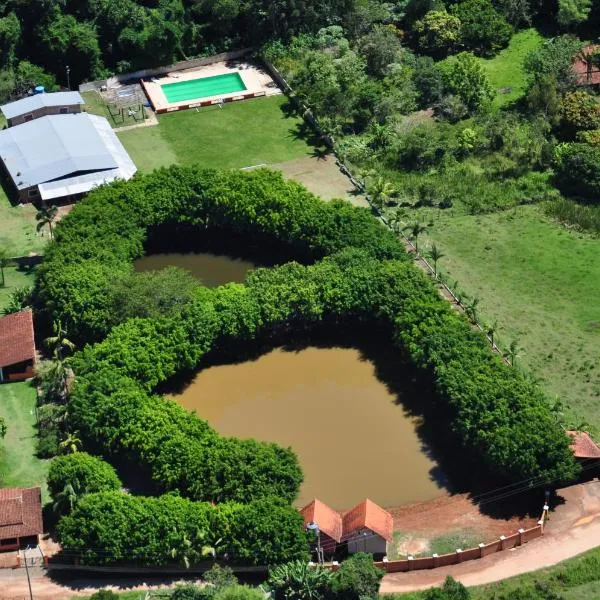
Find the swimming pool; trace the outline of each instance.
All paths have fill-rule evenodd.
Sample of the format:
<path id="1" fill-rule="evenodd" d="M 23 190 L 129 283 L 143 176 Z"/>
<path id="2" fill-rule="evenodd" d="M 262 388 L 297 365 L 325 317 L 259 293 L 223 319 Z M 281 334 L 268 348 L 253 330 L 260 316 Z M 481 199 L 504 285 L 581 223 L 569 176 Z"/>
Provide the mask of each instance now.
<path id="1" fill-rule="evenodd" d="M 219 96 L 245 90 L 247 89 L 239 73 L 235 72 L 225 74 L 160 85 L 168 102 L 173 103 L 189 100 L 194 100 L 214 96 Z"/>

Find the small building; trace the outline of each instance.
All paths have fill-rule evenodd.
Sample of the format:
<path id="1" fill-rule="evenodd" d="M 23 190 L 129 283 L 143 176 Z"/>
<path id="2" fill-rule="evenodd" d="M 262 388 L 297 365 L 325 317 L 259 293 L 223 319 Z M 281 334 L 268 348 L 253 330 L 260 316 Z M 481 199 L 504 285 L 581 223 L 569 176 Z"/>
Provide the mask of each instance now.
<path id="1" fill-rule="evenodd" d="M 348 553 L 365 552 L 377 555 L 387 554 L 387 544 L 392 541 L 393 529 L 393 519 L 391 514 L 370 500 L 366 499 L 344 515 L 342 519 L 343 531 L 342 541 L 347 542 Z"/>
<path id="2" fill-rule="evenodd" d="M 36 355 L 34 336 L 33 317 L 31 310 L 24 310 L 0 318 L 0 383 L 20 381 L 33 377 L 33 372 Z"/>
<path id="3" fill-rule="evenodd" d="M 64 201 L 73 202 L 93 188 L 120 179 L 129 180 L 137 170 L 129 155 L 105 118 L 85 113 L 75 114 L 45 116 L 0 132 L 0 158 L 21 202 L 29 202 L 39 200 L 51 202 Z"/>
<path id="4" fill-rule="evenodd" d="M 40 487 L 32 488 L 8 488 L 0 489 L 0 551 L 10 551 L 29 546 L 38 546 L 39 536 L 43 531 L 43 525 L 41 495 Z"/>
<path id="5" fill-rule="evenodd" d="M 571 449 L 576 459 L 584 460 L 585 459 L 600 459 L 600 448 L 592 439 L 588 433 L 580 431 L 567 431 L 567 435 L 571 438 Z"/>
<path id="6" fill-rule="evenodd" d="M 583 48 L 576 56 L 573 63 L 573 69 L 578 86 L 596 86 L 600 85 L 600 66 L 591 59 L 593 55 L 600 52 L 600 45 L 596 44 L 590 44 Z"/>
<path id="7" fill-rule="evenodd" d="M 8 123 L 8 127 L 12 127 L 24 123 L 49 115 L 59 115 L 81 113 L 85 102 L 80 93 L 71 91 L 71 92 L 42 93 L 29 96 L 20 100 L 9 103 L 2 106 L 0 108 Z"/>
<path id="8" fill-rule="evenodd" d="M 317 524 L 320 534 L 320 544 L 325 554 L 332 554 L 336 551 L 337 545 L 341 542 L 342 534 L 342 519 L 340 514 L 318 499 L 315 499 L 300 511 L 304 519 L 305 528 Z"/>

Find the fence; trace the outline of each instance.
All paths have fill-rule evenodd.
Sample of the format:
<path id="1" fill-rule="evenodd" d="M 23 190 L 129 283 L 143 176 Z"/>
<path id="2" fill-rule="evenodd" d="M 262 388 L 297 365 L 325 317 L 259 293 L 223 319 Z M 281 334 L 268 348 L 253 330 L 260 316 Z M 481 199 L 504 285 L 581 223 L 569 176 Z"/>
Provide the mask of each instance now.
<path id="1" fill-rule="evenodd" d="M 238 59 L 252 51 L 251 47 L 223 53 L 207 57 L 182 61 L 177 62 L 171 65 L 140 70 L 134 72 L 116 75 L 102 80 L 98 80 L 81 84 L 79 87 L 79 92 L 96 91 L 104 87 L 110 88 L 127 82 L 136 81 L 148 77 L 164 75 L 171 72 L 175 72 L 208 65 L 213 63 Z"/>
<path id="2" fill-rule="evenodd" d="M 333 152 L 336 158 L 336 163 L 343 174 L 347 176 L 357 191 L 363 194 L 372 210 L 384 225 L 401 236 L 403 240 L 414 252 L 425 269 L 450 296 L 458 308 L 466 313 L 466 308 L 460 299 L 447 284 L 441 281 L 432 265 L 417 251 L 417 247 L 401 229 L 395 228 L 372 202 L 367 192 L 365 185 L 353 176 L 350 169 L 343 161 L 338 154 L 333 137 L 324 132 L 308 106 L 299 100 L 293 89 L 280 72 L 272 63 L 263 57 L 262 60 L 273 79 L 289 98 L 305 121 L 309 123 L 321 137 L 325 143 Z M 492 350 L 499 354 L 505 364 L 512 366 L 492 337 L 487 332 L 475 319 L 471 319 L 473 326 L 483 332 L 490 343 Z"/>

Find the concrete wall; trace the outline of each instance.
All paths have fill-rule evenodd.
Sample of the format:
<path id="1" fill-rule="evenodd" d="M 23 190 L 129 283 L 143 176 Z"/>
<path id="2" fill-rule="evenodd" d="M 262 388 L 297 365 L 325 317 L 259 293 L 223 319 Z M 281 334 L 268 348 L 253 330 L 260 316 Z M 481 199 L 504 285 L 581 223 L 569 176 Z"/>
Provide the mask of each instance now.
<path id="1" fill-rule="evenodd" d="M 26 122 L 50 115 L 67 114 L 74 114 L 82 112 L 82 105 L 77 104 L 75 105 L 56 106 L 48 107 L 44 107 L 40 109 L 8 120 L 8 126 L 11 127 L 22 124 Z M 61 112 L 62 109 L 66 109 L 66 113 Z M 26 118 L 31 117 L 33 118 Z"/>
<path id="2" fill-rule="evenodd" d="M 491 554 L 519 546 L 542 535 L 542 525 L 538 525 L 529 529 L 523 530 L 506 537 L 502 536 L 499 540 L 486 544 L 482 544 L 476 548 L 471 548 L 437 556 L 389 561 L 376 562 L 375 564 L 389 573 L 428 569 L 456 564 L 481 558 Z"/>
<path id="3" fill-rule="evenodd" d="M 237 59 L 251 52 L 252 48 L 245 48 L 237 50 L 223 53 L 207 57 L 182 61 L 166 66 L 161 66 L 113 76 L 106 79 L 81 84 L 79 87 L 80 92 L 99 90 L 104 86 L 111 88 L 127 82 L 137 81 L 141 79 L 199 67 L 214 63 Z"/>
<path id="4" fill-rule="evenodd" d="M 365 528 L 357 531 L 351 537 L 347 539 L 347 543 L 348 551 L 350 554 L 358 552 L 365 552 L 373 554 L 385 554 L 387 551 L 387 543 L 385 539 L 380 536 L 375 534 L 370 530 Z"/>

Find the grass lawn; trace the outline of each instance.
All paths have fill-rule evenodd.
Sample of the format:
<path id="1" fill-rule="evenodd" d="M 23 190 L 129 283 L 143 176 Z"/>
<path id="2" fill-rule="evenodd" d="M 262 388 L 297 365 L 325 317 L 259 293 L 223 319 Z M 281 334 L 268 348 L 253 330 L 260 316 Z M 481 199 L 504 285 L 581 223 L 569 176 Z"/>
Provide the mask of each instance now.
<path id="1" fill-rule="evenodd" d="M 5 286 L 0 288 L 0 317 L 2 312 L 2 311 L 8 304 L 10 296 L 16 288 L 30 287 L 34 285 L 35 270 L 19 270 L 15 267 L 4 267 Z"/>
<path id="2" fill-rule="evenodd" d="M 0 487 L 23 487 L 40 486 L 43 491 L 43 502 L 48 501 L 48 496 L 45 484 L 49 461 L 39 459 L 35 456 L 36 448 L 35 412 L 36 398 L 36 391 L 28 382 L 4 384 L 0 385 L 0 414 L 5 420 L 8 426 L 8 431 L 4 439 L 0 441 Z"/>
<path id="3" fill-rule="evenodd" d="M 12 206 L 3 190 L 0 186 L 0 247 L 6 248 L 12 256 L 25 255 L 35 252 L 41 252 L 48 239 L 47 234 L 43 237 L 37 234 L 35 216 L 37 210 L 32 204 Z"/>
<path id="4" fill-rule="evenodd" d="M 127 116 L 127 109 L 125 108 L 123 117 L 119 114 L 117 110 L 113 107 L 111 111 L 100 94 L 94 90 L 89 92 L 83 92 L 82 95 L 85 101 L 85 109 L 88 113 L 105 117 L 109 122 L 113 128 L 117 128 L 132 125 L 140 124 L 142 121 L 137 104 L 133 105 L 133 109 L 138 111 L 137 119 Z"/>
<path id="5" fill-rule="evenodd" d="M 544 39 L 534 28 L 516 33 L 512 38 L 507 48 L 491 59 L 480 59 L 488 76 L 493 89 L 497 91 L 503 88 L 512 88 L 509 93 L 498 93 L 494 100 L 494 106 L 500 107 L 521 97 L 525 89 L 527 79 L 523 66 L 523 62 L 527 54 L 539 46 Z"/>
<path id="6" fill-rule="evenodd" d="M 598 360 L 600 345 L 600 239 L 587 236 L 563 228 L 545 218 L 539 206 L 522 206 L 509 211 L 480 216 L 438 216 L 429 234 L 445 255 L 439 262 L 440 268 L 468 294 L 480 298 L 479 310 L 480 320 L 489 322 L 498 321 L 500 343 L 505 346 L 517 338 L 524 351 L 518 361 L 532 371 L 549 394 L 558 396 L 572 406 L 576 412 L 596 428 L 600 430 L 600 364 Z"/>
<path id="7" fill-rule="evenodd" d="M 193 109 L 159 116 L 159 126 L 130 130 L 117 134 L 140 170 L 145 171 L 175 163 L 186 165 L 198 164 L 205 167 L 238 168 L 260 164 L 277 163 L 309 155 L 313 149 L 298 133 L 303 121 L 295 116 L 288 116 L 284 109 L 287 100 L 283 95 L 225 104 L 223 108 L 209 107 L 197 111 Z"/>

